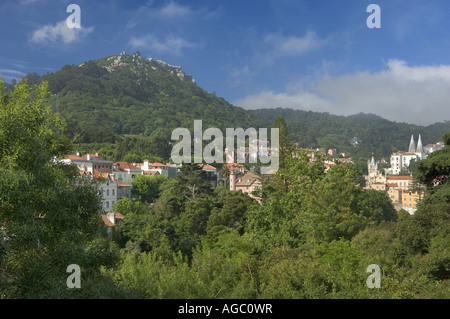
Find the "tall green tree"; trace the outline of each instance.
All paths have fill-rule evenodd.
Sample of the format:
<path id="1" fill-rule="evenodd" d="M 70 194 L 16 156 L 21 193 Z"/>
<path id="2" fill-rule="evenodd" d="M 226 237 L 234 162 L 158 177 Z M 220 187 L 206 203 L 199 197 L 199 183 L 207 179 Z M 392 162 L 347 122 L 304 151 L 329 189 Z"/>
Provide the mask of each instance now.
<path id="1" fill-rule="evenodd" d="M 3 246 L 0 259 L 0 297 L 13 298 L 99 297 L 111 295 L 114 288 L 102 277 L 99 266 L 108 264 L 107 260 L 114 255 L 109 245 L 98 240 L 100 221 L 101 203 L 99 195 L 95 188 L 79 179 L 78 172 L 75 167 L 61 163 L 56 159 L 70 152 L 70 141 L 62 135 L 64 128 L 64 121 L 47 106 L 48 92 L 46 84 L 31 88 L 24 80 L 15 85 L 14 91 L 6 93 L 3 82 L 0 82 L 0 224 L 7 239 Z M 83 290 L 67 290 L 66 281 L 68 274 L 65 269 L 71 264 L 79 265 L 83 274 L 82 280 Z"/>
<path id="2" fill-rule="evenodd" d="M 161 175 L 151 176 L 139 175 L 134 178 L 132 187 L 131 192 L 132 196 L 134 196 L 143 202 L 152 203 L 160 196 L 162 184 L 167 181 L 167 177 Z"/>

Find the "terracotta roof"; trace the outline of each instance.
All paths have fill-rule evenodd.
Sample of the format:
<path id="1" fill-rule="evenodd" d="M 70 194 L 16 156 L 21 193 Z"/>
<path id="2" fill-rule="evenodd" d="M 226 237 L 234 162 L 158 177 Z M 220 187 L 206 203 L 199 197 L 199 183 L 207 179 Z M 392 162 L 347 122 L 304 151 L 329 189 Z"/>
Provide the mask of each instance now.
<path id="1" fill-rule="evenodd" d="M 206 164 L 202 166 L 202 169 L 212 170 L 216 170 L 216 168 L 208 164 Z M 201 166 L 201 164 L 198 165 Z"/>
<path id="2" fill-rule="evenodd" d="M 107 171 L 94 169 L 94 174 L 93 174 L 95 182 L 99 182 L 99 178 L 107 179 L 109 176 L 110 171 Z"/>
<path id="3" fill-rule="evenodd" d="M 66 156 L 65 159 L 76 160 L 81 160 L 83 159 L 79 156 L 74 154 L 70 154 Z"/>
<path id="4" fill-rule="evenodd" d="M 120 181 L 116 181 L 118 182 L 118 186 L 121 187 L 131 187 L 132 185 L 127 184 Z"/>
<path id="5" fill-rule="evenodd" d="M 115 213 L 115 218 L 118 219 L 122 219 L 125 217 L 123 215 L 119 213 Z"/>
<path id="6" fill-rule="evenodd" d="M 111 223 L 107 217 L 107 215 L 101 215 L 101 218 L 104 224 L 107 226 L 112 227 L 110 226 L 115 226 L 116 224 Z M 115 219 L 118 220 L 123 220 L 124 218 L 124 216 L 122 214 L 118 213 L 114 213 L 115 215 Z"/>
<path id="7" fill-rule="evenodd" d="M 161 163 L 155 162 L 157 163 L 149 163 L 149 167 L 155 166 L 156 167 L 166 167 L 167 165 Z"/>
<path id="8" fill-rule="evenodd" d="M 412 177 L 410 176 L 387 176 L 387 179 L 394 180 L 412 180 Z"/>
<path id="9" fill-rule="evenodd" d="M 398 184 L 396 183 L 387 183 L 386 185 L 389 187 L 398 187 Z"/>
<path id="10" fill-rule="evenodd" d="M 122 170 L 130 169 L 131 170 L 138 170 L 141 168 L 137 167 L 131 163 L 125 162 L 116 162 L 112 165 L 115 167 L 118 165 L 120 166 L 118 167 Z"/>
<path id="11" fill-rule="evenodd" d="M 236 182 L 236 186 L 248 186 L 253 184 L 254 182 L 259 181 L 259 182 L 261 181 L 260 177 L 256 174 L 249 171 L 248 172 L 243 175 L 243 176 L 238 179 L 241 181 Z"/>
<path id="12" fill-rule="evenodd" d="M 159 175 L 161 174 L 157 171 L 143 171 L 143 175 L 147 175 L 152 176 Z"/>
<path id="13" fill-rule="evenodd" d="M 110 226 L 115 226 L 115 224 L 111 223 L 108 219 L 106 215 L 101 215 L 101 218 L 104 224 L 107 226 L 112 227 Z"/>

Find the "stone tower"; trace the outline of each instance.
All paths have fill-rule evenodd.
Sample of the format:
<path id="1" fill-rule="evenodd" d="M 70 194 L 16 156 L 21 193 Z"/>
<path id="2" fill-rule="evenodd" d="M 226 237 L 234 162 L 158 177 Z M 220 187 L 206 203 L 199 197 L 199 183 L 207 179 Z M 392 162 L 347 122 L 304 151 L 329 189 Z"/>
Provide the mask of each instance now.
<path id="1" fill-rule="evenodd" d="M 231 167 L 230 170 L 230 190 L 235 191 L 236 191 L 236 172 L 234 167 Z"/>

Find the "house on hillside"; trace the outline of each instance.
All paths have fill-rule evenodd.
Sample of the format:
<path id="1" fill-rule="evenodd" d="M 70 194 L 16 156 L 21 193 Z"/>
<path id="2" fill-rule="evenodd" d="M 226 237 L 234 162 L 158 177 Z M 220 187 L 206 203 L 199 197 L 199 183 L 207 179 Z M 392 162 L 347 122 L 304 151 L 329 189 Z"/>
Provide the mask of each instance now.
<path id="1" fill-rule="evenodd" d="M 105 227 L 106 227 L 106 231 L 109 242 L 110 241 L 114 240 L 119 241 L 122 237 L 120 225 L 124 217 L 124 216 L 119 213 L 109 212 L 109 213 L 102 215 L 101 216 L 102 221 Z"/>
<path id="2" fill-rule="evenodd" d="M 261 204 L 261 199 L 253 195 L 252 192 L 262 188 L 262 180 L 260 176 L 250 171 L 245 170 L 243 174 L 239 174 L 239 166 L 236 166 L 236 169 L 231 168 L 230 173 L 230 190 L 235 191 L 241 191 L 247 194 L 251 197 L 255 199 Z"/>
<path id="3" fill-rule="evenodd" d="M 131 163 L 125 162 L 115 162 L 113 165 L 114 178 L 117 180 L 122 182 L 126 184 L 132 185 L 134 180 L 135 176 L 140 175 L 142 175 L 142 172 L 140 168 L 136 166 Z"/>
<path id="4" fill-rule="evenodd" d="M 219 174 L 217 169 L 211 165 L 207 164 L 203 165 L 198 165 L 202 167 L 202 171 L 205 172 L 205 176 L 204 180 L 211 183 L 211 187 L 216 188 L 218 187 L 219 179 Z"/>

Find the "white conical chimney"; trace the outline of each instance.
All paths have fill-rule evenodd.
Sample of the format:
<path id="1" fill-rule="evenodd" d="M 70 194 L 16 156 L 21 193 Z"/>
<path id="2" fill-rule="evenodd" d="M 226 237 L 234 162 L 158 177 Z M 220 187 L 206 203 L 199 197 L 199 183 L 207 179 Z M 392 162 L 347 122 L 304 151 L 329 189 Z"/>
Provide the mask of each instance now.
<path id="1" fill-rule="evenodd" d="M 416 151 L 416 149 L 413 135 L 412 134 L 409 146 L 409 148 L 408 152 L 411 153 L 415 153 Z"/>
<path id="2" fill-rule="evenodd" d="M 417 145 L 416 152 L 422 153 L 423 151 L 423 146 L 421 138 L 421 135 L 419 135 L 419 137 Z"/>

